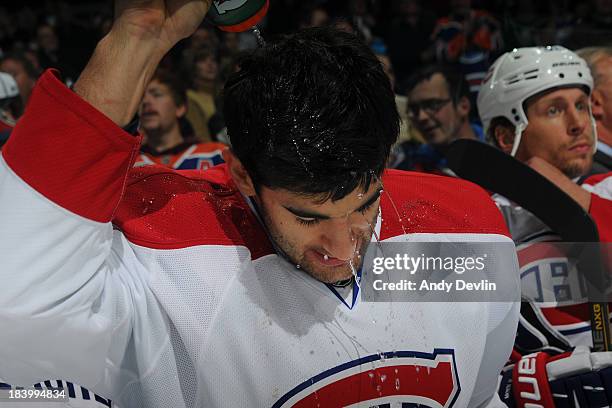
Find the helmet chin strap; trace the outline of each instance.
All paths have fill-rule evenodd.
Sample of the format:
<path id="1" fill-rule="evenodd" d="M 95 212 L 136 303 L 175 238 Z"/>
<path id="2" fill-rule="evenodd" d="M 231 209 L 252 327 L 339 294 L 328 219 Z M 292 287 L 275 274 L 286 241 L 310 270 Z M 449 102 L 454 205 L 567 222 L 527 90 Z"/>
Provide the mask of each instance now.
<path id="1" fill-rule="evenodd" d="M 520 123 L 522 124 L 518 124 L 515 128 L 515 135 L 512 148 L 510 155 L 513 157 L 515 157 L 517 151 L 521 140 L 522 132 L 523 132 L 525 128 L 524 124 Z"/>

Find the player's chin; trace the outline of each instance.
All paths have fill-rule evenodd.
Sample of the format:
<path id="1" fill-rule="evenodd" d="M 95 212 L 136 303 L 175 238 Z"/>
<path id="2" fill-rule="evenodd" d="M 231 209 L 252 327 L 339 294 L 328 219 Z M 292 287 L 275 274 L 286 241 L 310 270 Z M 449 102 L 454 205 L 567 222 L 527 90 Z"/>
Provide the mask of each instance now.
<path id="1" fill-rule="evenodd" d="M 306 266 L 304 269 L 313 277 L 318 280 L 325 283 L 335 283 L 341 281 L 346 280 L 352 277 L 353 273 L 348 265 L 342 265 L 338 266 L 324 266 L 310 267 Z"/>
<path id="2" fill-rule="evenodd" d="M 582 155 L 578 157 L 573 158 L 567 161 L 563 167 L 563 173 L 570 178 L 580 177 L 588 173 L 591 168 L 593 160 L 591 154 L 586 155 Z"/>

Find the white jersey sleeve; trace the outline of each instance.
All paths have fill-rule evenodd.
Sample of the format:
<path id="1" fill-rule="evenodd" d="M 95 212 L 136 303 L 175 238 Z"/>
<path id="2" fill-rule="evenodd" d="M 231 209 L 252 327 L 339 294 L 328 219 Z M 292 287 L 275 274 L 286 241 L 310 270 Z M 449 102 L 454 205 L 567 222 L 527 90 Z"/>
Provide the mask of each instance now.
<path id="1" fill-rule="evenodd" d="M 112 250 L 113 228 L 109 221 L 119 200 L 136 139 L 124 140 L 131 136 L 106 134 L 102 129 L 98 134 L 81 135 L 85 138 L 106 138 L 108 151 L 96 153 L 116 156 L 117 168 L 95 166 L 79 171 L 71 168 L 70 146 L 57 146 L 46 153 L 65 149 L 63 162 L 54 168 L 34 167 L 36 160 L 22 156 L 30 143 L 49 143 L 57 132 L 76 132 L 84 127 L 79 123 L 87 119 L 66 108 L 63 129 L 49 129 L 49 124 L 58 123 L 58 118 L 50 119 L 45 112 L 50 103 L 74 104 L 77 99 L 84 110 L 82 101 L 68 89 L 62 87 L 52 74 L 42 79 L 32 98 L 30 108 L 15 131 L 20 146 L 7 145 L 0 160 L 0 222 L 2 226 L 0 252 L 0 279 L 3 283 L 0 298 L 0 377 L 12 384 L 31 384 L 51 378 L 61 378 L 78 383 L 109 396 L 115 386 L 110 379 L 121 370 L 120 364 L 134 325 L 133 300 L 142 290 L 142 276 L 128 272 L 124 265 L 124 257 Z M 103 129 L 111 124 L 110 120 L 99 114 L 87 118 L 98 122 L 96 127 Z M 124 161 L 125 174 L 119 173 Z M 112 186 L 105 191 L 100 185 Z M 48 163 L 49 156 L 40 161 Z"/>

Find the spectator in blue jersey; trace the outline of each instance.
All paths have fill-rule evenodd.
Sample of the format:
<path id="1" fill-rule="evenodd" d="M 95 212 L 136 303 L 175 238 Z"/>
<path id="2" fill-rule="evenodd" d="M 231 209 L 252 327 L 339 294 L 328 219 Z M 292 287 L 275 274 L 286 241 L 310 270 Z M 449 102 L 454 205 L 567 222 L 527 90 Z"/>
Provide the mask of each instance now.
<path id="1" fill-rule="evenodd" d="M 222 162 L 222 152 L 226 147 L 220 143 L 199 143 L 193 132 L 193 129 L 185 117 L 187 110 L 187 102 L 186 89 L 176 76 L 164 70 L 158 70 L 149 83 L 147 87 L 139 109 L 140 121 L 140 129 L 145 138 L 139 158 L 135 165 L 159 164 L 177 169 L 206 169 Z"/>
<path id="2" fill-rule="evenodd" d="M 413 124 L 423 136 L 427 144 L 423 145 L 413 142 L 408 142 L 402 146 L 404 161 L 395 166 L 402 169 L 441 173 L 448 173 L 443 153 L 444 147 L 453 141 L 459 138 L 484 140 L 482 128 L 469 120 L 472 107 L 469 96 L 469 88 L 462 74 L 447 67 L 438 65 L 432 65 L 421 68 L 412 75 L 406 83 L 406 93 L 408 98 L 407 113 Z"/>
<path id="3" fill-rule="evenodd" d="M 470 97 L 474 105 L 473 119 L 477 120 L 476 107 L 476 97 L 483 79 L 491 62 L 504 49 L 500 23 L 492 15 L 485 11 L 472 8 L 472 0 L 450 0 L 450 15 L 438 19 L 434 28 L 431 38 L 433 52 L 438 63 L 453 64 L 465 77 L 469 84 Z"/>

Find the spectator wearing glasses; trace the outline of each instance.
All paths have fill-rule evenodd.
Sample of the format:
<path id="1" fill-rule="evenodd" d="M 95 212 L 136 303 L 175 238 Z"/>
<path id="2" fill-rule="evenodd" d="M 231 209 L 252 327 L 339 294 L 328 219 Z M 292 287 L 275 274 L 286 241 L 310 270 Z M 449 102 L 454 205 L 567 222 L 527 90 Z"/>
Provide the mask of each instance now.
<path id="1" fill-rule="evenodd" d="M 469 88 L 462 74 L 442 65 L 429 65 L 415 72 L 406 82 L 406 94 L 408 98 L 407 114 L 412 123 L 424 138 L 427 144 L 423 145 L 413 141 L 407 142 L 402 145 L 403 159 L 396 167 L 402 169 L 447 174 L 453 174 L 446 166 L 444 155 L 445 146 L 457 139 L 462 138 L 484 140 L 484 135 L 481 127 L 469 120 L 472 107 L 469 97 Z"/>
<path id="2" fill-rule="evenodd" d="M 465 80 L 461 74 L 443 66 L 434 65 L 425 67 L 415 72 L 407 81 L 408 115 L 424 137 L 427 142 L 435 146 L 444 146 L 459 138 L 478 139 L 483 140 L 484 136 L 481 127 L 469 121 L 470 112 L 472 107 L 469 98 L 469 89 Z"/>

